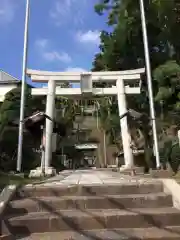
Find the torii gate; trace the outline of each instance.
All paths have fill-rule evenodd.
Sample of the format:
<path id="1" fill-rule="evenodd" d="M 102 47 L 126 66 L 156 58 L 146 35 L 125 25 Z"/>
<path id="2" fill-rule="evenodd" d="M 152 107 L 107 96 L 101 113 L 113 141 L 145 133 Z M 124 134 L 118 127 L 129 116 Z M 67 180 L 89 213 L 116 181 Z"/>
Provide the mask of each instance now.
<path id="1" fill-rule="evenodd" d="M 64 96 L 72 98 L 76 96 L 81 96 L 87 95 L 91 97 L 96 96 L 104 96 L 117 95 L 118 104 L 119 112 L 119 116 L 121 116 L 127 112 L 126 99 L 126 94 L 141 94 L 141 76 L 145 71 L 144 67 L 140 69 L 123 71 L 115 71 L 93 72 L 57 72 L 43 71 L 27 69 L 27 74 L 33 82 L 44 83 L 48 83 L 48 88 L 32 88 L 32 95 L 42 96 L 47 95 L 46 109 L 46 113 L 50 118 L 54 118 L 55 104 L 55 96 L 57 95 Z M 127 117 L 123 117 L 120 121 L 122 141 L 124 153 L 125 166 L 124 164 L 123 169 L 131 169 L 134 165 L 132 149 L 131 148 L 131 138 L 129 132 L 127 121 Z M 45 172 L 49 171 L 52 154 L 52 141 L 53 123 L 48 119 L 46 119 L 46 127 L 45 156 Z M 66 82 L 73 83 L 80 82 L 80 88 L 62 88 L 56 85 L 61 82 Z M 93 88 L 93 82 L 110 82 L 114 83 L 114 86 L 109 88 Z"/>

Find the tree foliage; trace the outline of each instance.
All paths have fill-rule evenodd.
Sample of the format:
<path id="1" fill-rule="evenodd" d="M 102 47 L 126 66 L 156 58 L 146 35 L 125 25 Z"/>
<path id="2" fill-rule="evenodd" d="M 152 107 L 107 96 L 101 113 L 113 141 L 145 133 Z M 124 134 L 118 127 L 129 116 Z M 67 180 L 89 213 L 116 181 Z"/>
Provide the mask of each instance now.
<path id="1" fill-rule="evenodd" d="M 95 62 L 100 56 L 105 67 L 110 70 L 115 70 L 136 68 L 144 65 L 144 54 L 142 36 L 140 7 L 139 4 L 139 0 L 100 0 L 99 3 L 95 7 L 96 12 L 101 15 L 106 12 L 108 13 L 108 19 L 107 24 L 111 27 L 112 31 L 102 31 L 101 36 L 101 43 L 100 45 L 101 53 L 96 55 Z M 180 7 L 178 1 L 173 0 L 171 1 L 149 0 L 145 2 L 145 10 L 146 14 L 149 45 L 150 52 L 152 63 L 152 67 L 154 68 L 159 65 L 164 63 L 172 58 L 176 59 L 179 64 L 179 43 L 178 34 L 180 30 L 178 26 L 179 22 L 179 11 Z M 98 62 L 100 66 L 99 60 Z"/>
<path id="2" fill-rule="evenodd" d="M 13 89 L 5 95 L 5 98 L 0 108 L 0 134 L 2 133 L 4 128 L 13 122 L 14 120 L 19 119 L 20 109 L 21 90 L 21 86 L 17 86 L 19 87 Z M 31 103 L 31 94 L 29 86 L 26 85 L 25 90 L 25 100 L 26 98 L 25 107 L 25 115 L 30 114 L 31 110 L 31 107 L 29 106 Z"/>
<path id="3" fill-rule="evenodd" d="M 170 102 L 172 107 L 177 111 L 179 107 L 179 97 L 178 93 L 179 89 L 179 74 L 180 68 L 179 64 L 180 60 L 180 52 L 178 34 L 180 30 L 178 26 L 180 18 L 180 4 L 174 0 L 170 1 L 152 0 L 144 1 L 145 5 L 146 19 L 149 44 L 149 49 L 154 80 L 153 82 L 154 88 L 154 94 L 156 98 L 156 102 L 160 104 L 161 100 L 165 102 L 165 104 Z M 100 15 L 107 13 L 108 17 L 107 24 L 112 30 L 101 32 L 100 53 L 96 54 L 93 64 L 93 70 L 122 70 L 136 68 L 145 66 L 141 22 L 141 18 L 139 0 L 99 0 L 99 2 L 95 7 L 96 12 Z M 138 96 L 135 101 L 135 107 L 137 107 L 137 102 L 139 102 L 138 107 L 143 104 L 142 96 Z M 144 93 L 144 98 L 148 97 L 146 85 L 146 81 L 144 81 L 145 92 Z M 144 107 L 148 110 L 147 106 Z"/>
<path id="4" fill-rule="evenodd" d="M 0 151 L 1 155 L 0 160 L 0 168 L 4 171 L 15 170 L 16 164 L 17 155 L 18 133 L 18 127 L 13 123 L 18 122 L 19 118 L 20 111 L 21 89 L 21 84 L 17 88 L 13 89 L 5 95 L 5 99 L 0 108 Z M 26 159 L 26 161 L 23 161 L 23 169 L 26 170 L 30 169 L 34 165 L 37 158 L 37 153 L 33 150 L 37 147 L 33 144 L 32 138 L 28 132 L 24 133 L 23 156 L 23 160 Z M 31 90 L 30 86 L 26 85 L 25 88 L 25 100 L 26 98 L 24 110 L 25 117 L 31 114 L 33 110 L 32 105 L 33 101 L 33 97 L 31 95 Z"/>

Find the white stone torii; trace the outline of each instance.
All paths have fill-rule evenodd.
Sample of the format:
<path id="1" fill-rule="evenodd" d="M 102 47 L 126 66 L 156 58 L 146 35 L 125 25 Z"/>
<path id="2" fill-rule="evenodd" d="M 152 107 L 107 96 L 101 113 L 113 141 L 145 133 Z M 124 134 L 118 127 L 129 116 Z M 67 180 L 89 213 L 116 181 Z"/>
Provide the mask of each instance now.
<path id="1" fill-rule="evenodd" d="M 144 67 L 140 69 L 124 71 L 118 71 L 90 72 L 57 72 L 43 71 L 27 69 L 27 74 L 33 82 L 48 83 L 48 88 L 32 88 L 32 95 L 41 96 L 47 95 L 46 113 L 49 117 L 54 118 L 55 102 L 55 95 L 66 96 L 70 98 L 75 98 L 76 96 L 80 96 L 84 94 L 93 94 L 89 96 L 106 96 L 117 95 L 119 112 L 119 116 L 120 116 L 127 112 L 126 99 L 126 94 L 141 94 L 141 76 L 145 71 Z M 120 121 L 122 141 L 124 153 L 124 157 L 125 163 L 123 169 L 128 169 L 133 167 L 134 163 L 133 159 L 133 155 L 131 147 L 131 138 L 129 132 L 127 121 L 127 117 L 123 117 Z M 53 123 L 48 119 L 46 119 L 46 123 L 45 160 L 45 172 L 48 172 L 52 156 L 52 141 Z M 116 86 L 108 88 L 92 88 L 92 82 L 101 82 L 109 82 L 116 83 Z M 62 88 L 55 84 L 60 82 L 68 82 L 72 83 L 79 82 L 81 83 L 81 88 Z M 138 85 L 134 86 L 131 85 L 138 81 Z"/>

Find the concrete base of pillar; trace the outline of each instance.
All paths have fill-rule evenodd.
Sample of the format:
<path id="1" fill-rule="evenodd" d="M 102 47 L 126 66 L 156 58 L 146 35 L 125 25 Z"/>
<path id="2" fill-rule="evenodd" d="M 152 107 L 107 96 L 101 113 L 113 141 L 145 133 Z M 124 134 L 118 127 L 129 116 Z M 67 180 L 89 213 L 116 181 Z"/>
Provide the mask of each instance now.
<path id="1" fill-rule="evenodd" d="M 131 166 L 124 165 L 120 167 L 119 171 L 124 174 L 133 175 L 133 174 L 136 175 L 144 174 L 144 167 L 141 167 Z"/>
<path id="2" fill-rule="evenodd" d="M 107 168 L 113 168 L 113 169 L 118 167 L 116 166 L 118 165 L 107 165 Z"/>
<path id="3" fill-rule="evenodd" d="M 42 172 L 42 168 L 41 167 L 37 167 L 36 169 L 30 171 L 29 178 L 37 178 L 45 176 L 48 177 L 55 176 L 56 174 L 56 169 L 55 169 L 52 167 L 50 167 L 46 168 L 45 173 Z"/>
<path id="4" fill-rule="evenodd" d="M 126 170 L 134 169 L 133 168 L 132 166 L 125 165 L 121 165 L 120 169 L 119 167 L 120 172 Z"/>

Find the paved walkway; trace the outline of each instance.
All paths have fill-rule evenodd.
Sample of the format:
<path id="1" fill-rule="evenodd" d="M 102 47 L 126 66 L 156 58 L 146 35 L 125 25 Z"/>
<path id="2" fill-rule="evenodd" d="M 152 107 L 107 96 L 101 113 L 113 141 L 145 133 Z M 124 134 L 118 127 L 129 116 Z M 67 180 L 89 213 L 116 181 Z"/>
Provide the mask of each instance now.
<path id="1" fill-rule="evenodd" d="M 121 174 L 117 172 L 113 172 L 110 170 L 95 170 L 91 169 L 89 170 L 79 170 L 69 171 L 67 170 L 63 171 L 58 175 L 52 178 L 41 184 L 41 185 L 45 186 L 64 185 L 79 185 L 77 184 L 84 185 L 90 185 L 95 184 L 100 185 L 109 184 L 114 185 L 112 184 L 134 183 L 138 182 L 139 183 L 150 182 L 154 181 L 154 180 L 141 177 L 133 177 Z"/>

